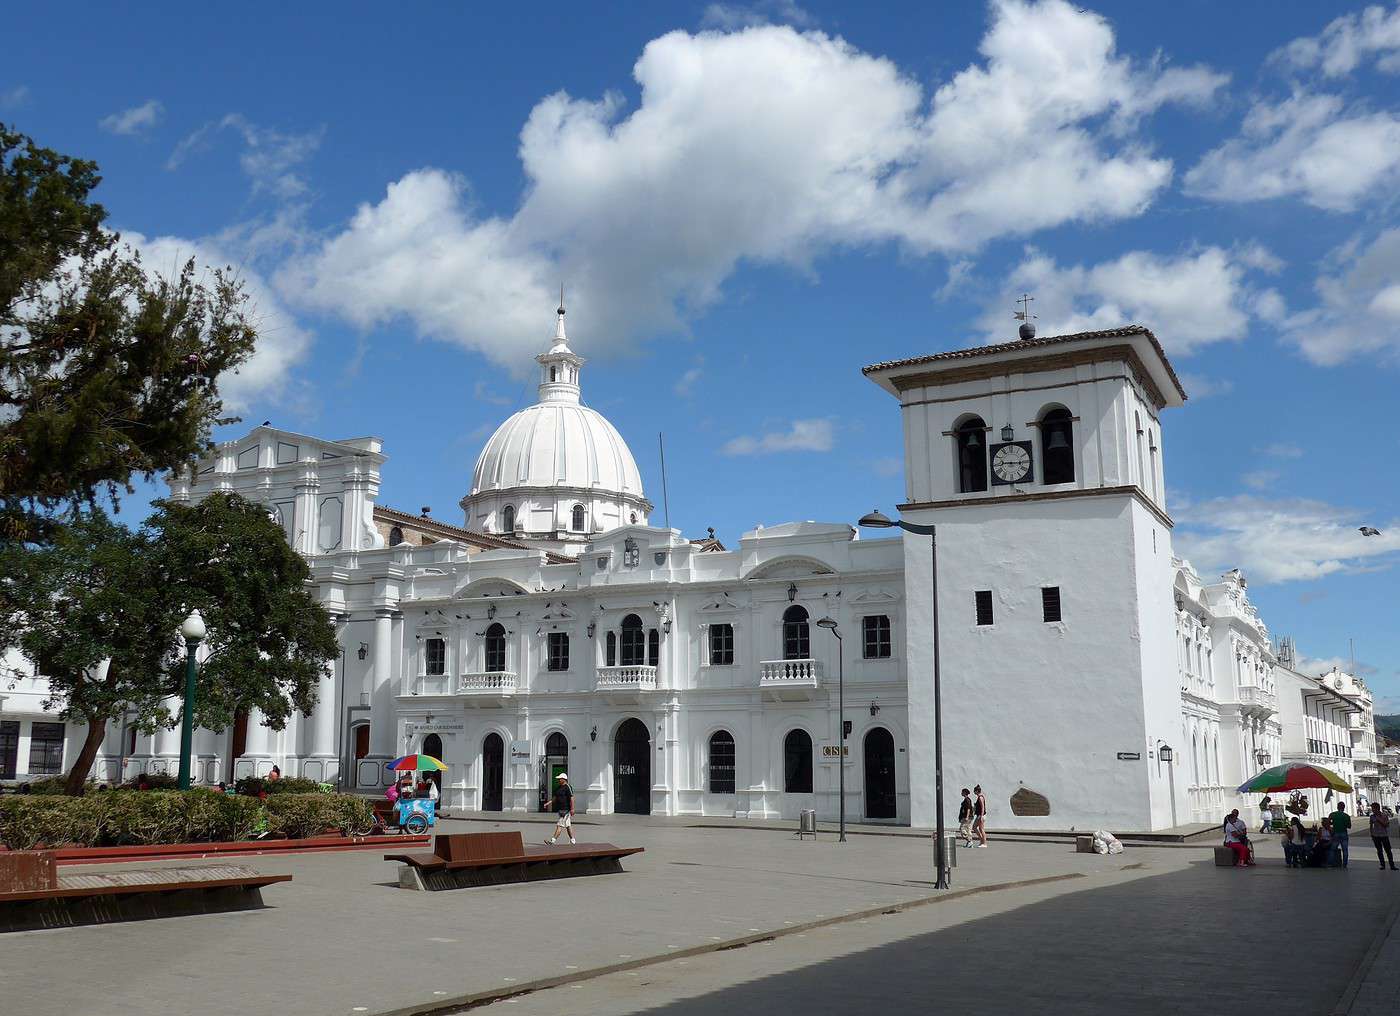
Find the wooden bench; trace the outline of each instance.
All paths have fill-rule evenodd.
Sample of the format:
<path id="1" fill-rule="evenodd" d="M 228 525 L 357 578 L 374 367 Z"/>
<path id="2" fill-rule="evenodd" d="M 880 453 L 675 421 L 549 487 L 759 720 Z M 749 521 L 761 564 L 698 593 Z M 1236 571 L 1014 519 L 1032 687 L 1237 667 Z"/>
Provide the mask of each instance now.
<path id="1" fill-rule="evenodd" d="M 385 860 L 401 862 L 399 885 L 404 888 L 435 890 L 622 872 L 621 858 L 642 852 L 644 848 L 623 848 L 607 843 L 525 846 L 521 832 L 437 834 L 433 852 L 386 854 Z"/>
<path id="2" fill-rule="evenodd" d="M 14 931 L 262 908 L 261 888 L 268 885 L 292 880 L 292 875 L 267 875 L 241 865 L 217 865 L 94 872 L 59 873 L 53 851 L 18 851 L 0 853 L 0 931 Z"/>

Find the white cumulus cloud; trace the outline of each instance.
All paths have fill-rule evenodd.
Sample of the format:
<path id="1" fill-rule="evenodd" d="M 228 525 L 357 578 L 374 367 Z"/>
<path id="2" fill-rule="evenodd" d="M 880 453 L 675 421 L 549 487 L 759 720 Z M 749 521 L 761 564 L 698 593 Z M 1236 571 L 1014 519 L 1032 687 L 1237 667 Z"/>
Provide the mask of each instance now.
<path id="1" fill-rule="evenodd" d="M 830 419 L 799 419 L 793 420 L 787 430 L 771 431 L 758 436 L 739 436 L 728 441 L 721 449 L 723 454 L 735 456 L 765 454 L 794 451 L 830 452 L 834 441 L 834 426 Z"/>
<path id="2" fill-rule="evenodd" d="M 1314 284 L 1319 299 L 1315 305 L 1286 318 L 1282 323 L 1282 335 L 1314 363 L 1330 367 L 1360 355 L 1375 354 L 1390 363 L 1400 358 L 1400 227 L 1384 231 L 1368 244 L 1357 238 L 1332 255 L 1329 264 Z"/>
<path id="3" fill-rule="evenodd" d="M 995 2 L 979 59 L 926 96 L 923 85 L 889 60 L 819 32 L 765 24 L 736 31 L 672 32 L 648 43 L 632 70 L 641 98 L 632 109 L 615 93 L 587 99 L 556 92 L 537 103 L 520 132 L 520 156 L 526 183 L 522 204 L 507 214 L 486 214 L 475 206 L 467 181 L 443 168 L 421 168 L 390 184 L 381 199 L 360 206 L 346 227 L 288 266 L 277 281 L 290 300 L 367 326 L 404 319 L 424 334 L 480 351 L 517 369 L 547 335 L 551 292 L 562 278 L 569 286 L 571 341 L 586 351 L 614 348 L 674 329 L 721 296 L 724 283 L 743 262 L 788 264 L 803 270 L 833 248 L 894 242 L 916 252 L 969 251 L 990 240 L 1074 222 L 1110 220 L 1139 214 L 1172 178 L 1171 161 L 1150 151 L 1137 130 L 1141 119 L 1166 103 L 1202 103 L 1224 82 L 1218 73 L 1119 55 L 1109 22 L 1060 0 Z"/>
<path id="4" fill-rule="evenodd" d="M 1254 246 L 1234 251 L 1212 246 L 1177 255 L 1161 255 L 1146 251 L 1132 251 L 1117 258 L 1092 265 L 1059 265 L 1052 256 L 1032 248 L 1006 278 L 996 304 L 988 307 L 981 320 L 988 341 L 1005 341 L 1012 336 L 1011 316 L 1005 294 L 1024 290 L 1037 295 L 1031 311 L 1039 316 L 1037 326 L 1041 335 L 1061 334 L 1115 327 L 1131 322 L 1147 323 L 1171 353 L 1188 353 L 1206 344 L 1243 338 L 1248 330 L 1251 291 L 1246 276 L 1259 264 L 1271 269 L 1271 257 Z"/>
<path id="5" fill-rule="evenodd" d="M 264 191 L 276 198 L 285 200 L 301 196 L 308 188 L 301 169 L 319 147 L 324 135 L 324 129 L 301 132 L 285 131 L 256 124 L 240 113 L 230 113 L 218 120 L 206 124 L 181 140 L 165 163 L 168 170 L 177 170 L 193 155 L 209 148 L 220 133 L 232 130 L 243 142 L 239 158 L 240 168 L 252 182 L 255 193 Z"/>
<path id="6" fill-rule="evenodd" d="M 158 100 L 152 99 L 140 105 L 123 110 L 105 117 L 99 121 L 99 127 L 108 132 L 120 135 L 138 135 L 155 127 L 164 116 L 164 106 Z"/>
<path id="7" fill-rule="evenodd" d="M 1253 495 L 1240 495 L 1193 503 L 1181 516 L 1172 542 L 1180 554 L 1191 559 L 1202 574 L 1222 572 L 1234 567 L 1242 567 L 1252 582 L 1263 584 L 1316 579 L 1334 573 L 1374 570 L 1394 565 L 1400 557 L 1400 518 L 1378 519 L 1357 510 L 1310 499 L 1279 499 Z M 1369 538 L 1358 531 L 1362 524 L 1380 527 L 1383 535 Z"/>
<path id="8" fill-rule="evenodd" d="M 1297 70 L 1316 70 L 1326 77 L 1341 77 L 1352 73 L 1369 58 L 1376 58 L 1378 69 L 1391 73 L 1400 73 L 1400 3 L 1388 10 L 1384 6 L 1376 5 L 1337 18 L 1328 24 L 1318 36 L 1299 37 L 1274 53 L 1271 60 Z"/>

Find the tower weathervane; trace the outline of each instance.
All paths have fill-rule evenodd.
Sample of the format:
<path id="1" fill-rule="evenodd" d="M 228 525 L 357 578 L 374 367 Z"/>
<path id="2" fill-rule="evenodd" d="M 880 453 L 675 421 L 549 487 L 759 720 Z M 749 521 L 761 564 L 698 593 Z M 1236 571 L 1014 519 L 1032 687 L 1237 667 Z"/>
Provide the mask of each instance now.
<path id="1" fill-rule="evenodd" d="M 1029 312 L 1029 305 L 1035 298 L 1024 292 L 1022 297 L 1015 302 L 1021 305 L 1022 310 L 1014 312 L 1014 318 L 1022 322 L 1019 329 L 1019 335 L 1022 340 L 1029 340 L 1035 337 L 1035 327 L 1032 322 L 1037 317 Z"/>
<path id="2" fill-rule="evenodd" d="M 558 310 L 559 315 L 565 315 L 564 294 L 564 286 L 561 281 L 560 288 L 560 304 Z"/>

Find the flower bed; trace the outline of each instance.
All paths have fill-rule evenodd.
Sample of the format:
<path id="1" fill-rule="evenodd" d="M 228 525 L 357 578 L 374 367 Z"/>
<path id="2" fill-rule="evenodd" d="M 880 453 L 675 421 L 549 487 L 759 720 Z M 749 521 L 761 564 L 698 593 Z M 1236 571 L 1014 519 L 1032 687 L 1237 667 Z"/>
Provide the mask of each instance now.
<path id="1" fill-rule="evenodd" d="M 270 835 L 298 838 L 333 830 L 344 836 L 368 829 L 372 823 L 372 803 L 366 799 L 340 794 L 278 794 L 264 802 L 255 797 L 227 795 L 207 789 L 194 789 L 184 792 L 143 793 L 138 791 L 116 790 L 76 797 L 19 795 L 0 798 L 0 844 L 12 850 L 65 846 L 102 847 L 240 841 L 247 840 L 263 829 Z"/>

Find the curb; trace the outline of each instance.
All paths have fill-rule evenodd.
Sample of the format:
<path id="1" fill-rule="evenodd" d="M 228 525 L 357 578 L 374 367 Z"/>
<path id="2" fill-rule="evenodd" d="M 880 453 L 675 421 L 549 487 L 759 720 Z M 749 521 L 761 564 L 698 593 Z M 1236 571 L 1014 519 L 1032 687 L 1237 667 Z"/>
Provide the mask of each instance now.
<path id="1" fill-rule="evenodd" d="M 1338 1002 L 1330 1011 L 1329 1016 L 1348 1016 L 1354 1003 L 1386 940 L 1395 929 L 1396 924 L 1400 917 L 1400 899 L 1397 899 L 1384 918 L 1366 953 L 1364 954 Z"/>
<path id="2" fill-rule="evenodd" d="M 998 891 L 1036 886 L 1088 877 L 1083 873 L 1075 872 L 950 891 L 942 895 L 928 896 L 757 933 L 618 963 L 512 985 L 507 988 L 489 989 L 416 1005 L 378 1012 L 372 1016 L 448 1016 L 503 1000 L 573 983 L 669 962 L 747 946 L 813 930 Z"/>

